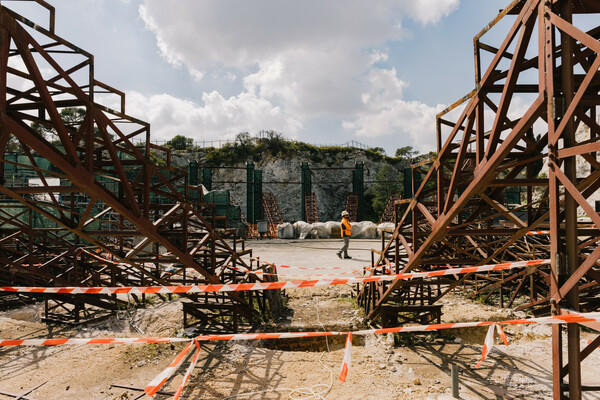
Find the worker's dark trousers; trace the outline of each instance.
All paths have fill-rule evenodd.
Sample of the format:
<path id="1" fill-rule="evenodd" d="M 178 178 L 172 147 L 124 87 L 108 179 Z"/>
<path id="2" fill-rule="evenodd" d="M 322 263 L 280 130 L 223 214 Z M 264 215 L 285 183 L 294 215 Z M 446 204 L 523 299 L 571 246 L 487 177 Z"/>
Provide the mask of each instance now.
<path id="1" fill-rule="evenodd" d="M 348 257 L 348 250 L 350 237 L 349 236 L 345 236 L 344 238 L 343 236 L 343 246 L 338 253 L 339 254 L 343 253 L 344 255 L 344 257 Z"/>

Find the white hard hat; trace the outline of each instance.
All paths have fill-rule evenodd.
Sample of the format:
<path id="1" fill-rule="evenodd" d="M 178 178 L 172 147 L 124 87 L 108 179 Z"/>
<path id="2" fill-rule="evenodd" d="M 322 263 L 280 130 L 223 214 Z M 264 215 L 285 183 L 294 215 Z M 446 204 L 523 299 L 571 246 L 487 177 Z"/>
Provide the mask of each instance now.
<path id="1" fill-rule="evenodd" d="M 348 212 L 344 210 L 341 214 L 343 216 L 347 216 L 350 214 Z"/>

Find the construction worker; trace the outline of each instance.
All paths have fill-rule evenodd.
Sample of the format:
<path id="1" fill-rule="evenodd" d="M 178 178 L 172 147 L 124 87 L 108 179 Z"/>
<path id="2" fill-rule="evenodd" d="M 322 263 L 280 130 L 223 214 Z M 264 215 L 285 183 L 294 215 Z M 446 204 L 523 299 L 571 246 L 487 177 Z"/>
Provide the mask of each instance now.
<path id="1" fill-rule="evenodd" d="M 352 226 L 348 219 L 349 214 L 345 209 L 342 214 L 341 231 L 341 236 L 343 239 L 343 246 L 337 254 L 339 258 L 342 258 L 342 253 L 344 253 L 343 259 L 352 259 L 348 254 L 349 241 L 351 236 L 351 230 Z"/>

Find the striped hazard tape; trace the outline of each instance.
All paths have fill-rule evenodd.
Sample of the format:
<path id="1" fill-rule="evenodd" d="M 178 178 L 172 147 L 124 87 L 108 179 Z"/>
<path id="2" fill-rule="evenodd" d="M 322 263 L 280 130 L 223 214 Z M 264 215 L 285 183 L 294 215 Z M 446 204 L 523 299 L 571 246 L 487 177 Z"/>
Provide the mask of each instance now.
<path id="1" fill-rule="evenodd" d="M 341 274 L 358 274 L 367 271 L 375 270 L 384 268 L 386 273 L 390 273 L 389 264 L 384 265 L 373 268 L 369 266 L 359 270 L 343 271 L 325 274 L 315 274 L 308 272 L 301 274 L 266 273 L 268 272 L 250 270 L 242 268 L 236 267 L 227 267 L 227 269 L 232 269 L 244 273 L 251 274 L 259 276 L 271 276 L 286 277 L 309 276 L 315 277 L 334 276 Z M 323 270 L 334 269 L 334 268 L 312 268 L 294 267 L 298 269 L 307 270 Z M 293 267 L 286 266 L 290 268 L 295 268 Z M 335 268 L 336 270 L 341 268 Z"/>
<path id="2" fill-rule="evenodd" d="M 112 344 L 155 343 L 163 343 L 186 342 L 190 340 L 189 338 L 71 338 L 63 339 L 57 338 L 55 339 L 27 339 L 5 340 L 0 340 L 0 346 L 41 346 L 64 345 L 75 345 L 98 344 Z"/>
<path id="3" fill-rule="evenodd" d="M 129 266 L 132 265 L 124 262 L 119 262 L 108 259 L 97 254 L 95 254 L 86 250 L 83 250 L 79 253 L 83 252 L 87 254 L 96 260 L 115 265 L 124 266 Z M 140 265 L 142 265 L 150 267 L 155 267 L 156 265 L 155 263 L 147 262 L 140 263 Z M 161 255 L 158 255 L 159 258 L 165 256 Z"/>
<path id="4" fill-rule="evenodd" d="M 600 312 L 593 313 L 575 313 L 546 317 L 500 321 L 496 322 L 487 321 L 435 324 L 364 330 L 349 332 L 294 332 L 206 335 L 193 338 L 135 338 L 71 339 L 38 339 L 0 340 L 0 346 L 29 346 L 52 345 L 81 344 L 150 343 L 184 342 L 190 342 L 177 356 L 170 365 L 148 384 L 144 392 L 153 397 L 174 374 L 184 361 L 194 344 L 198 350 L 185 374 L 176 396 L 180 395 L 183 388 L 189 377 L 198 358 L 200 341 L 223 341 L 317 337 L 347 335 L 346 346 L 339 379 L 344 382 L 351 366 L 352 335 L 361 335 L 393 333 L 423 332 L 450 329 L 489 326 L 482 352 L 481 361 L 476 365 L 478 369 L 493 348 L 494 340 L 494 334 L 496 330 L 504 342 L 508 347 L 508 339 L 500 325 L 544 324 L 558 324 L 600 322 Z"/>
<path id="5" fill-rule="evenodd" d="M 501 327 L 501 326 L 495 323 L 490 326 L 486 335 L 485 341 L 483 346 L 481 359 L 479 363 L 477 363 L 476 368 L 479 368 L 490 352 L 493 347 L 494 343 L 494 333 L 496 329 L 507 347 L 508 347 L 508 340 L 505 333 Z"/>
<path id="6" fill-rule="evenodd" d="M 348 372 L 351 366 L 351 360 L 352 338 L 352 331 L 347 336 L 345 347 L 344 357 L 342 363 L 339 379 L 341 382 L 345 382 Z"/>
<path id="7" fill-rule="evenodd" d="M 278 268 L 297 269 L 302 270 L 344 270 L 348 267 L 304 267 L 299 266 L 279 265 L 266 261 L 264 261 L 259 259 L 251 258 L 250 261 L 256 261 L 260 263 L 266 264 Z M 363 269 L 368 271 L 382 268 L 390 266 L 392 264 L 387 264 L 379 266 L 373 267 L 373 265 L 366 266 L 359 270 L 352 272 L 362 272 Z"/>
<path id="8" fill-rule="evenodd" d="M 248 340 L 278 339 L 301 338 L 345 335 L 349 332 L 332 332 L 293 332 L 271 333 L 220 334 L 210 335 L 202 335 L 192 338 L 66 338 L 44 339 L 0 339 L 0 346 L 41 346 L 72 345 L 106 344 L 161 343 L 191 342 L 194 339 L 200 341 L 225 341 Z"/>
<path id="9" fill-rule="evenodd" d="M 453 268 L 431 271 L 399 274 L 357 277 L 342 277 L 314 280 L 308 280 L 230 284 L 196 285 L 168 286 L 105 287 L 18 287 L 10 286 L 0 287 L 0 292 L 33 293 L 58 294 L 167 294 L 180 294 L 195 293 L 248 291 L 278 289 L 286 289 L 347 284 L 366 283 L 383 281 L 406 280 L 418 278 L 433 277 L 515 269 L 550 264 L 550 258 L 541 260 L 519 261 L 510 263 L 494 264 L 473 267 Z"/>
<path id="10" fill-rule="evenodd" d="M 154 396 L 162 387 L 175 373 L 184 361 L 187 355 L 196 341 L 189 340 L 190 342 L 177 356 L 171 363 L 168 367 L 157 376 L 146 386 L 145 390 L 146 394 L 150 396 Z"/>
<path id="11" fill-rule="evenodd" d="M 542 231 L 533 231 L 527 232 L 527 235 L 547 235 L 551 234 L 551 231 L 544 230 Z"/>
<path id="12" fill-rule="evenodd" d="M 180 385 L 178 389 L 173 397 L 173 400 L 177 400 L 180 398 L 181 394 L 193 371 L 196 365 L 198 360 L 201 353 L 200 345 L 196 339 L 193 341 L 197 348 L 196 353 L 192 361 L 188 367 Z"/>

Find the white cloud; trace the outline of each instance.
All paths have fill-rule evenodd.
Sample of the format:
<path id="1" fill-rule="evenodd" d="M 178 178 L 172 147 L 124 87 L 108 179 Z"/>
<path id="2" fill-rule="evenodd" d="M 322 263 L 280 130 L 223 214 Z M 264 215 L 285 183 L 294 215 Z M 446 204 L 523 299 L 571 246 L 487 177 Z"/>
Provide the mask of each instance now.
<path id="1" fill-rule="evenodd" d="M 424 24 L 432 23 L 436 23 L 443 17 L 448 15 L 453 11 L 458 8 L 459 1 L 455 0 L 421 0 L 411 1 L 409 0 L 401 2 L 401 7 L 410 14 L 412 18 Z"/>
<path id="2" fill-rule="evenodd" d="M 387 53 L 378 51 L 373 51 L 370 55 L 370 65 L 373 65 L 379 63 L 383 63 L 387 61 L 389 57 Z"/>
<path id="3" fill-rule="evenodd" d="M 156 36 L 162 54 L 172 63 L 184 62 L 200 69 L 220 64 L 227 66 L 241 67 L 274 58 L 283 50 L 289 48 L 301 48 L 306 49 L 319 48 L 323 45 L 350 43 L 360 46 L 369 45 L 391 39 L 398 39 L 401 32 L 397 23 L 400 18 L 396 9 L 394 15 L 387 14 L 393 2 L 384 2 L 380 5 L 358 0 L 351 0 L 346 2 L 311 0 L 299 2 L 249 1 L 187 0 L 172 1 L 156 0 L 147 0 L 140 7 L 140 14 L 147 26 Z"/>
<path id="4" fill-rule="evenodd" d="M 169 139 L 179 134 L 199 140 L 232 137 L 242 131 L 256 132 L 262 129 L 271 129 L 279 131 L 295 132 L 302 127 L 301 123 L 285 114 L 279 107 L 274 106 L 264 99 L 260 99 L 250 93 L 245 93 L 225 99 L 217 91 L 202 94 L 203 105 L 199 105 L 191 101 L 177 98 L 167 94 L 154 95 L 147 97 L 137 92 L 127 93 L 127 113 L 151 123 L 153 139 L 164 140 Z"/>
<path id="5" fill-rule="evenodd" d="M 33 88 L 34 84 L 32 80 L 13 73 L 7 73 L 7 86 L 21 91 L 25 91 Z M 10 57 L 8 60 L 8 66 L 27 75 L 29 74 L 28 68 L 22 58 L 18 57 Z M 41 63 L 37 65 L 41 74 L 44 79 L 49 79 L 57 74 L 56 70 L 50 67 L 46 64 Z"/>
<path id="6" fill-rule="evenodd" d="M 389 70 L 383 69 L 373 69 L 368 78 L 368 91 L 362 94 L 362 98 L 364 106 L 355 118 L 343 121 L 342 125 L 346 130 L 355 134 L 360 137 L 389 137 L 393 135 L 405 135 L 409 136 L 414 146 L 419 150 L 423 152 L 435 149 L 435 115 L 445 108 L 442 104 L 432 107 L 417 101 L 406 101 L 402 99 L 402 91 L 406 84 L 398 78 L 394 69 Z"/>
<path id="7" fill-rule="evenodd" d="M 196 81 L 200 81 L 203 79 L 204 75 L 204 73 L 192 67 L 189 67 L 188 70 L 190 74 L 194 79 Z"/>
<path id="8" fill-rule="evenodd" d="M 403 99 L 403 90 L 407 84 L 399 79 L 396 70 L 385 66 L 388 61 L 387 47 L 391 42 L 400 40 L 407 35 L 400 22 L 408 17 L 423 24 L 435 23 L 458 7 L 459 0 L 383 0 L 376 2 L 357 0 L 309 0 L 290 2 L 258 0 L 254 1 L 182 0 L 144 0 L 139 9 L 140 15 L 149 30 L 155 35 L 158 48 L 163 58 L 176 67 L 185 66 L 196 81 L 219 78 L 222 84 L 239 80 L 244 83 L 241 93 L 226 100 L 218 92 L 203 95 L 204 106 L 193 107 L 203 126 L 215 131 L 226 127 L 228 117 L 233 131 L 239 131 L 242 125 L 251 124 L 261 129 L 280 129 L 287 135 L 292 135 L 312 119 L 326 116 L 342 120 L 344 129 L 358 136 L 384 136 L 399 132 L 409 134 L 415 144 L 424 136 L 433 138 L 435 107 Z M 216 121 L 208 114 L 216 111 Z"/>
<path id="9" fill-rule="evenodd" d="M 161 54 L 170 62 L 176 65 L 184 63 L 201 70 L 217 65 L 240 67 L 258 63 L 266 59 L 274 59 L 283 51 L 290 48 L 310 50 L 341 46 L 346 48 L 350 45 L 356 48 L 378 45 L 390 40 L 399 40 L 403 34 L 400 21 L 404 18 L 411 18 L 424 23 L 434 23 L 457 7 L 460 0 L 382 0 L 375 3 L 358 0 L 349 0 L 342 2 L 334 0 L 308 0 L 293 2 L 282 2 L 262 0 L 253 1 L 185 0 L 172 1 L 158 0 L 145 0 L 138 10 L 148 29 L 155 34 Z"/>
<path id="10" fill-rule="evenodd" d="M 246 90 L 281 104 L 290 112 L 302 118 L 311 118 L 325 115 L 344 116 L 358 110 L 360 106 L 360 99 L 357 95 L 364 85 L 364 81 L 353 78 L 362 74 L 368 66 L 367 60 L 358 54 L 338 49 L 331 49 L 320 51 L 315 50 L 309 51 L 302 49 L 290 49 L 281 53 L 277 58 L 260 62 L 258 72 L 244 77 L 244 85 Z"/>

